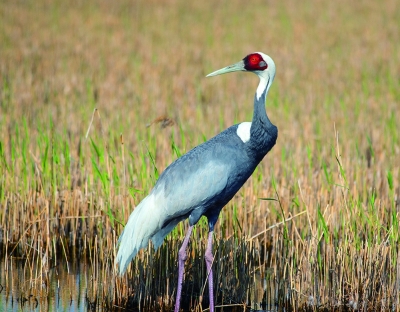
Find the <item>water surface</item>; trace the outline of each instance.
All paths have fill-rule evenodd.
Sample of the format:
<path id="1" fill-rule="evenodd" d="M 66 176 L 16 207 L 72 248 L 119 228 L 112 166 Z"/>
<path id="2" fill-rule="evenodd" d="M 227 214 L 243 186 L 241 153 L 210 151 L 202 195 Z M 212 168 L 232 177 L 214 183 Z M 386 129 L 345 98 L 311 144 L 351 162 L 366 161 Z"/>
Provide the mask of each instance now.
<path id="1" fill-rule="evenodd" d="M 15 311 L 86 311 L 90 310 L 101 311 L 101 307 L 91 304 L 91 295 L 87 288 L 90 284 L 90 273 L 86 264 L 82 262 L 67 263 L 64 261 L 51 268 L 48 274 L 48 279 L 45 278 L 46 274 L 34 265 L 24 260 L 9 259 L 6 261 L 1 258 L 0 265 L 0 311 L 8 312 Z"/>

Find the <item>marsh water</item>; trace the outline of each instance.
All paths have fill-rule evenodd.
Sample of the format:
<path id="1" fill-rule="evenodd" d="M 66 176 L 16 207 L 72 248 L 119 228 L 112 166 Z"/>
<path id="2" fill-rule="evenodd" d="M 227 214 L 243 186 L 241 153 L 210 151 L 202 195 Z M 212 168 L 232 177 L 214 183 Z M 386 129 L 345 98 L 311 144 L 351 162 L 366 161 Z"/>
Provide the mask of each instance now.
<path id="1" fill-rule="evenodd" d="M 4 312 L 17 311 L 119 311 L 119 306 L 113 306 L 107 309 L 103 304 L 105 300 L 101 297 L 103 285 L 98 285 L 98 283 L 93 283 L 93 270 L 90 263 L 83 261 L 67 262 L 64 260 L 60 261 L 57 265 L 53 265 L 47 273 L 41 272 L 41 268 L 30 262 L 23 259 L 6 259 L 2 258 L 0 262 L 0 311 Z M 261 305 L 255 304 L 263 299 L 263 289 L 261 288 L 254 291 L 251 295 L 254 302 L 252 304 L 255 309 L 249 311 L 266 311 L 261 309 Z M 225 307 L 223 311 L 237 311 L 238 306 Z M 138 311 L 137 306 L 128 311 Z M 268 309 L 269 312 L 275 309 Z M 242 307 L 239 311 L 244 311 Z"/>
<path id="2" fill-rule="evenodd" d="M 40 278 L 40 272 L 23 260 L 8 260 L 7 264 L 3 258 L 0 263 L 0 311 L 8 312 L 15 311 L 84 311 L 93 310 L 93 304 L 90 300 L 88 292 L 88 287 L 90 284 L 90 273 L 87 264 L 82 262 L 68 263 L 64 262 L 51 269 L 50 278 L 47 280 Z M 102 311 L 101 305 L 95 307 L 95 311 Z"/>

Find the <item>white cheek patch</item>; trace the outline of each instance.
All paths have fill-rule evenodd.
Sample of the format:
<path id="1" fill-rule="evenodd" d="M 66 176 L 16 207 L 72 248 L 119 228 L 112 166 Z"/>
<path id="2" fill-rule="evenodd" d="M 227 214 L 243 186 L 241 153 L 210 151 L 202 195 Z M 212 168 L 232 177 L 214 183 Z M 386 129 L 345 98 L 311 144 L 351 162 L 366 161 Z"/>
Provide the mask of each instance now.
<path id="1" fill-rule="evenodd" d="M 239 123 L 237 130 L 237 134 L 244 143 L 245 143 L 250 140 L 250 131 L 252 123 L 250 122 L 244 122 L 240 124 Z"/>

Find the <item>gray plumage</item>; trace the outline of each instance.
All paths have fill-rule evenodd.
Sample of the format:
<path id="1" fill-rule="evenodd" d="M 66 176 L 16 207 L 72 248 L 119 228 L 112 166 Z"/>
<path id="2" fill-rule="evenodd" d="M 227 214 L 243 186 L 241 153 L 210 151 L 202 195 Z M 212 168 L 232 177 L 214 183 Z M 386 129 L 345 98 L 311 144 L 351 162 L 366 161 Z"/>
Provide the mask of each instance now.
<path id="1" fill-rule="evenodd" d="M 116 261 L 119 265 L 120 274 L 124 273 L 128 265 L 140 249 L 146 247 L 151 239 L 156 249 L 161 245 L 165 237 L 179 222 L 188 218 L 190 226 L 196 224 L 203 215 L 207 216 L 210 229 L 212 231 L 222 208 L 227 204 L 251 175 L 261 160 L 275 144 L 278 134 L 277 127 L 272 124 L 266 115 L 265 106 L 266 95 L 275 75 L 275 66 L 271 58 L 261 53 L 262 57 L 268 64 L 270 72 L 256 69 L 252 70 L 251 65 L 246 65 L 246 60 L 250 55 L 243 60 L 242 70 L 252 71 L 260 76 L 260 82 L 254 102 L 254 113 L 251 125 L 249 141 L 239 136 L 238 129 L 239 125 L 232 126 L 206 142 L 194 148 L 168 166 L 160 176 L 151 192 L 133 211 L 119 239 L 119 248 Z"/>

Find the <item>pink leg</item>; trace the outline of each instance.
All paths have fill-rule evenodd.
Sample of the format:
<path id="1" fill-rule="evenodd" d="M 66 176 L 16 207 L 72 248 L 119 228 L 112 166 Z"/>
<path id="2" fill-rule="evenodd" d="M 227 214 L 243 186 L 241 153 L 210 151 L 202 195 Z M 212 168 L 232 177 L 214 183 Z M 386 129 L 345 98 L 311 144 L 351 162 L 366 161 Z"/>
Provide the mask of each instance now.
<path id="1" fill-rule="evenodd" d="M 214 312 L 214 304 L 213 283 L 213 274 L 212 270 L 213 256 L 212 248 L 213 242 L 213 231 L 209 232 L 207 248 L 205 254 L 205 259 L 207 270 L 208 275 L 209 291 L 210 312 Z"/>
<path id="2" fill-rule="evenodd" d="M 182 288 L 184 269 L 185 260 L 187 259 L 186 249 L 188 245 L 190 236 L 192 232 L 193 226 L 190 226 L 186 234 L 182 245 L 178 253 L 178 286 L 175 305 L 175 312 L 179 312 L 180 308 L 180 304 Z"/>

